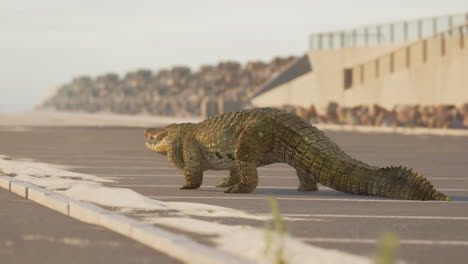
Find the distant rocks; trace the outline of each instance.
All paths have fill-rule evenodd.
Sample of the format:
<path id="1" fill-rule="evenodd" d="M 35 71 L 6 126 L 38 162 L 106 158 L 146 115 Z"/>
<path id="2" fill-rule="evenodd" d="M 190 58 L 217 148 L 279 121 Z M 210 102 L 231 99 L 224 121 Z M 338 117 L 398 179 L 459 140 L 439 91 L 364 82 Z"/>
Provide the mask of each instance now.
<path id="1" fill-rule="evenodd" d="M 122 77 L 115 74 L 107 74 L 93 78 L 85 76 L 73 79 L 71 82 L 54 89 L 38 107 L 40 109 L 50 109 L 70 111 L 93 112 L 108 112 L 126 114 L 142 114 L 185 117 L 198 116 L 211 116 L 222 112 L 237 111 L 248 107 L 253 94 L 274 75 L 284 69 L 294 61 L 295 57 L 276 58 L 267 63 L 259 61 L 250 62 L 243 66 L 236 62 L 222 62 L 217 65 L 203 65 L 196 72 L 192 72 L 190 68 L 181 66 L 154 72 L 147 70 L 140 70 L 128 73 Z M 287 105 L 280 108 L 292 112 L 313 123 L 343 124 L 394 127 L 462 128 L 468 128 L 468 103 L 460 107 L 452 105 L 423 106 L 417 105 L 399 105 L 390 110 L 378 105 L 368 106 L 344 107 L 332 102 L 326 108 L 319 112 L 313 105 L 307 108 L 296 106 Z"/>
<path id="2" fill-rule="evenodd" d="M 377 105 L 370 106 L 342 107 L 335 103 L 330 103 L 327 107 L 324 115 L 319 115 L 313 105 L 308 108 L 287 105 L 280 108 L 289 112 L 296 113 L 304 119 L 313 123 L 343 124 L 392 127 L 416 127 L 439 128 L 468 128 L 468 103 L 458 108 L 453 105 L 423 106 L 415 105 L 405 105 L 397 106 L 390 110 Z"/>
<path id="3" fill-rule="evenodd" d="M 128 73 L 122 78 L 115 74 L 106 74 L 95 78 L 85 77 L 76 78 L 58 88 L 53 95 L 49 95 L 45 101 L 38 106 L 39 109 L 50 109 L 72 111 L 97 112 L 109 112 L 127 114 L 144 114 L 187 117 L 191 116 L 210 115 L 217 114 L 222 106 L 225 111 L 236 111 L 249 104 L 253 93 L 273 75 L 288 66 L 295 58 L 288 57 L 286 58 L 276 58 L 267 63 L 256 61 L 247 63 L 244 67 L 236 62 L 222 62 L 215 66 L 209 65 L 201 66 L 198 71 L 192 72 L 190 68 L 181 66 L 153 73 L 149 70 L 141 70 Z"/>

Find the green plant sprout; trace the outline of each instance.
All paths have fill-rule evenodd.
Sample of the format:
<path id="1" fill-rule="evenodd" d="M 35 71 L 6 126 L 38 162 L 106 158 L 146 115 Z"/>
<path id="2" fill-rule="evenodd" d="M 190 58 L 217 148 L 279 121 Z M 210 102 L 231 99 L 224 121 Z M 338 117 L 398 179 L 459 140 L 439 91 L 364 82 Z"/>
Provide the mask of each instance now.
<path id="1" fill-rule="evenodd" d="M 396 252 L 398 248 L 399 244 L 399 240 L 398 236 L 394 233 L 385 233 L 381 235 L 379 239 L 377 252 L 375 262 L 377 264 L 391 264 L 395 263 L 396 256 Z"/>
<path id="2" fill-rule="evenodd" d="M 285 260 L 284 255 L 285 239 L 288 234 L 286 231 L 284 221 L 281 215 L 277 201 L 274 197 L 270 197 L 269 202 L 271 209 L 272 220 L 266 224 L 265 251 L 265 255 L 269 256 L 269 252 L 273 250 L 274 258 L 274 264 L 285 264 L 289 263 Z"/>

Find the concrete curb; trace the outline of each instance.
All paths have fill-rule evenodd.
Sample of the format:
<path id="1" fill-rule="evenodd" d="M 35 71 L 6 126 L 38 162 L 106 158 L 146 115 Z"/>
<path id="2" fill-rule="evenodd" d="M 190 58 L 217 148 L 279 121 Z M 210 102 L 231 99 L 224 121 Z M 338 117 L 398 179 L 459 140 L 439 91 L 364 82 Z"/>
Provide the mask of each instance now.
<path id="1" fill-rule="evenodd" d="M 311 124 L 322 130 L 329 131 L 359 132 L 362 133 L 389 133 L 409 135 L 427 135 L 450 136 L 468 136 L 468 129 L 448 129 L 432 128 L 416 127 L 412 128 L 408 127 L 378 127 L 374 126 L 352 125 L 325 124 L 324 124 L 317 123 L 319 124 Z"/>
<path id="2" fill-rule="evenodd" d="M 126 216 L 118 214 L 87 202 L 76 201 L 65 196 L 31 184 L 17 180 L 13 177 L 5 176 L 0 174 L 0 187 L 63 214 L 84 222 L 101 226 L 132 239 L 181 261 L 188 263 L 212 264 L 223 263 L 236 263 L 249 264 L 253 262 L 239 258 L 211 247 L 201 244 L 185 236 L 173 233 L 154 226 L 143 223 Z"/>

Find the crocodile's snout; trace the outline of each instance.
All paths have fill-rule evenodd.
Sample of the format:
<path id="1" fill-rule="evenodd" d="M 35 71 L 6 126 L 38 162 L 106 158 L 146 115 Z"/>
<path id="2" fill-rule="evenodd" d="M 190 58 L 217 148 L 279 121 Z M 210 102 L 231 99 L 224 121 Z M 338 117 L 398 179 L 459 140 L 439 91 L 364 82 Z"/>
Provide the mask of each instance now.
<path id="1" fill-rule="evenodd" d="M 152 128 L 150 128 L 146 130 L 144 134 L 146 136 L 147 140 L 148 143 L 152 144 L 156 144 L 160 142 L 167 134 L 167 131 L 163 130 L 159 130 Z"/>
<path id="2" fill-rule="evenodd" d="M 165 129 L 160 130 L 153 128 L 149 128 L 144 132 L 144 136 L 145 134 L 147 140 L 146 145 L 150 149 L 159 153 L 166 153 L 167 151 L 167 141 L 165 138 L 168 133 Z"/>

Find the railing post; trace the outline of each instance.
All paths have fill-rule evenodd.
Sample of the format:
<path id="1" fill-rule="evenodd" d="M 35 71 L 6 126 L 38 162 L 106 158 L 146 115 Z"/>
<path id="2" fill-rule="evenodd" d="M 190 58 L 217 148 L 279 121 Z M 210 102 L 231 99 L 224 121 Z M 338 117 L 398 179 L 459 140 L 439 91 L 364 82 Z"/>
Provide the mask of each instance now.
<path id="1" fill-rule="evenodd" d="M 460 49 L 464 49 L 464 36 L 463 27 L 459 27 L 460 43 Z"/>
<path id="2" fill-rule="evenodd" d="M 323 35 L 320 33 L 318 36 L 318 41 L 319 39 L 318 46 L 318 47 L 320 50 L 323 49 Z"/>
<path id="3" fill-rule="evenodd" d="M 311 35 L 309 39 L 310 44 L 309 45 L 309 49 L 312 50 L 314 49 L 314 35 Z"/>
<path id="4" fill-rule="evenodd" d="M 437 18 L 433 18 L 433 35 L 436 35 L 437 33 Z"/>
<path id="5" fill-rule="evenodd" d="M 364 36 L 365 46 L 368 46 L 369 39 L 368 39 L 369 37 L 368 32 L 369 34 L 367 26 L 365 29 L 364 27 Z"/>
<path id="6" fill-rule="evenodd" d="M 390 42 L 393 43 L 394 43 L 394 32 L 395 34 L 394 30 L 395 26 L 396 25 L 392 24 L 390 26 L 390 33 L 389 31 L 390 35 Z"/>
<path id="7" fill-rule="evenodd" d="M 419 20 L 418 23 L 418 39 L 422 39 L 422 34 L 423 36 L 422 31 L 422 20 Z"/>
<path id="8" fill-rule="evenodd" d="M 330 32 L 328 36 L 329 40 L 329 48 L 332 49 L 334 48 L 334 36 L 332 32 Z"/>
<path id="9" fill-rule="evenodd" d="M 448 24 L 450 29 L 449 31 L 449 35 L 452 36 L 452 32 L 453 28 L 452 30 L 453 24 L 453 18 L 454 17 L 450 16 L 448 18 Z"/>
<path id="10" fill-rule="evenodd" d="M 353 47 L 356 47 L 357 45 L 357 34 L 355 29 L 353 29 L 352 33 L 352 37 Z"/>
<path id="11" fill-rule="evenodd" d="M 377 43 L 380 44 L 381 42 L 381 26 L 377 26 Z"/>
<path id="12" fill-rule="evenodd" d="M 408 23 L 405 21 L 403 25 L 404 25 L 404 40 L 407 41 L 408 41 Z"/>
<path id="13" fill-rule="evenodd" d="M 344 31 L 341 31 L 340 34 L 340 42 L 341 48 L 344 48 L 345 46 L 345 35 Z"/>

